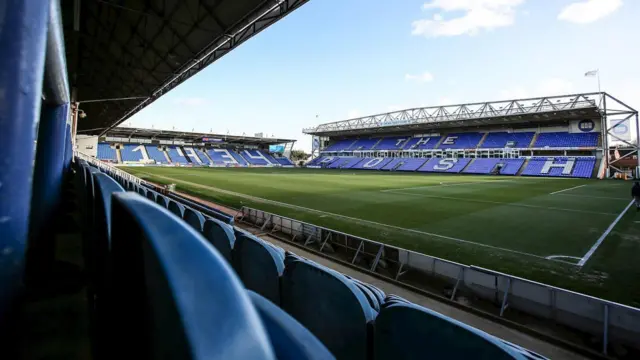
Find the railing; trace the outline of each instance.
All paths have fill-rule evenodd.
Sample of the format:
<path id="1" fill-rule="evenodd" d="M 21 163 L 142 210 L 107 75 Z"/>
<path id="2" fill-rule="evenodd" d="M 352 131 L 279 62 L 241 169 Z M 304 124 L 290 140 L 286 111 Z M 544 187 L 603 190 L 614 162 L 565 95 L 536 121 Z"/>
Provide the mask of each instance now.
<path id="1" fill-rule="evenodd" d="M 499 316 L 504 316 L 506 311 L 512 309 L 562 325 L 602 340 L 602 352 L 606 354 L 610 342 L 623 343 L 640 351 L 640 309 L 488 269 L 458 263 L 388 245 L 323 227 L 244 206 L 237 216 L 239 222 L 244 222 L 260 227 L 265 234 L 284 235 L 287 240 L 320 252 L 330 257 L 347 262 L 381 276 L 414 286 L 425 288 L 436 279 L 443 281 L 446 287 L 451 288 L 449 300 L 455 300 L 458 293 L 464 291 L 499 306 Z"/>
<path id="2" fill-rule="evenodd" d="M 133 182 L 139 185 L 142 181 L 141 179 L 114 166 L 106 162 L 101 161 L 95 158 L 74 150 L 74 155 L 81 159 L 86 161 L 94 165 L 99 168 L 103 169 L 107 169 L 117 175 L 122 177 L 130 182 Z"/>

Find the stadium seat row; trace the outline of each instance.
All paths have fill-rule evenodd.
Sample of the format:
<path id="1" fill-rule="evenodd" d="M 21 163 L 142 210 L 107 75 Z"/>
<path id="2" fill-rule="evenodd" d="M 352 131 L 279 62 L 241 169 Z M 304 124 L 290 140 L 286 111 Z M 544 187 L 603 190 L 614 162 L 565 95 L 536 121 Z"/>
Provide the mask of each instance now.
<path id="1" fill-rule="evenodd" d="M 540 356 L 440 314 L 384 292 L 375 287 L 283 250 L 225 222 L 220 221 L 156 192 L 150 188 L 130 182 L 114 174 L 107 174 L 79 159 L 77 182 L 84 195 L 80 202 L 85 209 L 84 243 L 88 245 L 91 308 L 95 312 L 94 325 L 101 341 L 102 349 L 112 355 L 128 352 L 148 357 L 210 359 L 412 359 L 418 358 L 536 359 Z"/>
<path id="2" fill-rule="evenodd" d="M 592 178 L 596 162 L 595 157 L 570 157 L 532 158 L 527 163 L 525 158 L 513 159 L 490 158 L 368 158 L 325 156 L 321 156 L 310 161 L 307 165 L 324 167 L 332 169 L 351 169 L 395 171 L 440 172 L 452 173 L 485 174 L 516 175 L 522 170 L 521 175 L 536 176 Z"/>
<path id="3" fill-rule="evenodd" d="M 540 133 L 532 145 L 535 132 L 493 132 L 489 133 L 473 132 L 465 133 L 452 133 L 442 136 L 435 136 L 415 137 L 411 136 L 374 138 L 352 138 L 338 140 L 326 147 L 322 152 L 333 152 L 379 150 L 412 150 L 435 149 L 466 149 L 481 148 L 485 149 L 520 148 L 567 148 L 598 147 L 599 133 L 595 132 L 585 133 L 553 132 Z"/>
<path id="4" fill-rule="evenodd" d="M 121 156 L 122 162 L 140 162 L 147 161 L 159 164 L 166 164 L 189 165 L 187 164 L 210 166 L 208 165 L 229 166 L 270 166 L 274 165 L 279 166 L 293 166 L 293 164 L 287 157 L 281 156 L 275 156 L 266 151 L 253 149 L 238 151 L 230 149 L 208 149 L 205 151 L 191 147 L 168 146 L 165 151 L 160 149 L 155 145 L 123 144 L 118 151 L 114 146 L 107 143 L 98 143 L 97 154 L 97 158 L 104 161 L 114 162 L 118 162 L 118 157 L 117 152 L 119 151 Z"/>

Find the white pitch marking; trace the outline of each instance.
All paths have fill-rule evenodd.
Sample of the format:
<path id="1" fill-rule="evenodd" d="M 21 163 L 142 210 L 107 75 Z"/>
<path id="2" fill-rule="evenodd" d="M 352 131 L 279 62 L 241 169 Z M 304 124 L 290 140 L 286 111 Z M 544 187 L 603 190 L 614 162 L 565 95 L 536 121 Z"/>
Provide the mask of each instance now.
<path id="1" fill-rule="evenodd" d="M 571 212 L 592 214 L 601 215 L 607 215 L 612 216 L 617 214 L 613 213 L 598 212 L 583 210 L 552 207 L 541 206 L 525 204 L 504 202 L 466 198 L 447 196 L 430 195 L 426 194 L 415 193 L 411 193 L 396 191 L 391 192 L 386 192 L 386 193 L 407 195 L 424 197 L 431 198 L 442 199 L 457 200 L 469 202 L 487 203 L 494 204 L 510 206 L 530 208 L 536 208 L 550 210 L 566 211 Z"/>
<path id="2" fill-rule="evenodd" d="M 612 231 L 615 226 L 627 211 L 634 203 L 633 199 L 624 209 L 605 231 L 591 248 L 581 259 L 578 264 L 581 268 L 589 259 L 608 235 Z"/>
<path id="3" fill-rule="evenodd" d="M 584 185 L 581 185 L 569 188 L 554 192 L 550 193 L 550 195 L 558 194 L 563 192 L 579 188 L 586 186 L 586 184 L 582 184 Z"/>
<path id="4" fill-rule="evenodd" d="M 571 256 L 565 255 L 551 255 L 544 258 L 548 259 L 565 258 L 579 260 L 582 258 L 580 257 Z"/>
<path id="5" fill-rule="evenodd" d="M 546 259 L 542 256 L 494 246 L 456 238 L 418 230 L 405 228 L 352 217 L 304 207 L 300 206 L 262 198 L 213 187 L 160 175 L 153 175 L 153 176 L 187 184 L 198 187 L 226 194 L 244 198 L 258 202 L 269 203 L 278 205 L 284 207 L 299 209 L 335 217 L 347 219 L 363 223 L 367 223 L 408 232 L 431 236 L 457 242 L 470 244 L 517 254 L 543 259 Z"/>
<path id="6" fill-rule="evenodd" d="M 486 180 L 484 181 L 467 182 L 457 183 L 435 184 L 431 185 L 412 187 L 395 189 L 391 189 L 379 190 L 382 192 L 389 192 L 407 190 L 427 189 L 430 188 L 444 187 L 464 185 L 469 185 L 484 184 L 500 182 L 515 182 L 512 180 Z"/>

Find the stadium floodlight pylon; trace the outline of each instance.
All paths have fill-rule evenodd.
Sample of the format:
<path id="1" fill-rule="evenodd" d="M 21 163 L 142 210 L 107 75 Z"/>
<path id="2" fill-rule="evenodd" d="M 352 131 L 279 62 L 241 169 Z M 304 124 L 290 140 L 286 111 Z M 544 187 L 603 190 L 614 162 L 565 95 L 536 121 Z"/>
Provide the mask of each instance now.
<path id="1" fill-rule="evenodd" d="M 322 124 L 312 128 L 303 129 L 304 133 L 313 136 L 313 156 L 319 156 L 322 141 L 330 137 L 343 136 L 374 135 L 383 136 L 390 133 L 409 132 L 419 133 L 428 130 L 437 130 L 449 128 L 472 126 L 485 126 L 524 123 L 538 124 L 555 120 L 590 120 L 601 123 L 602 148 L 600 149 L 604 162 L 602 177 L 608 177 L 623 170 L 618 166 L 620 160 L 626 159 L 635 155 L 638 159 L 636 167 L 636 176 L 640 175 L 640 143 L 638 111 L 605 92 L 575 94 L 451 105 L 414 108 L 372 115 L 351 119 Z M 623 152 L 621 156 L 614 155 Z"/>

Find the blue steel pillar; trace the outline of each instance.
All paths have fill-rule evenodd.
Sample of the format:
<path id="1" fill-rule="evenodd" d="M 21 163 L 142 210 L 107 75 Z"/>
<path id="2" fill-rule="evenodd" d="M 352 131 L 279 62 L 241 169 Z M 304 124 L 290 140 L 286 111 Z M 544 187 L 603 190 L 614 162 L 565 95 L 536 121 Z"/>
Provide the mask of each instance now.
<path id="1" fill-rule="evenodd" d="M 58 0 L 52 0 L 43 6 L 50 6 L 50 13 L 48 26 L 43 89 L 44 97 L 39 126 L 34 169 L 34 178 L 31 205 L 30 233 L 27 263 L 27 274 L 31 280 L 31 275 L 46 275 L 37 279 L 46 281 L 48 266 L 54 261 L 54 235 L 57 229 L 56 220 L 60 204 L 63 181 L 67 170 L 66 159 L 67 142 L 71 137 L 66 135 L 69 116 L 70 100 L 62 28 L 59 5 Z"/>
<path id="2" fill-rule="evenodd" d="M 28 234 L 28 225 L 30 208 L 36 128 L 40 113 L 41 93 L 43 79 L 47 30 L 50 8 L 48 0 L 0 0 L 0 327 L 8 325 L 3 318 L 7 315 L 11 305 L 16 299 L 21 285 L 25 250 Z"/>

